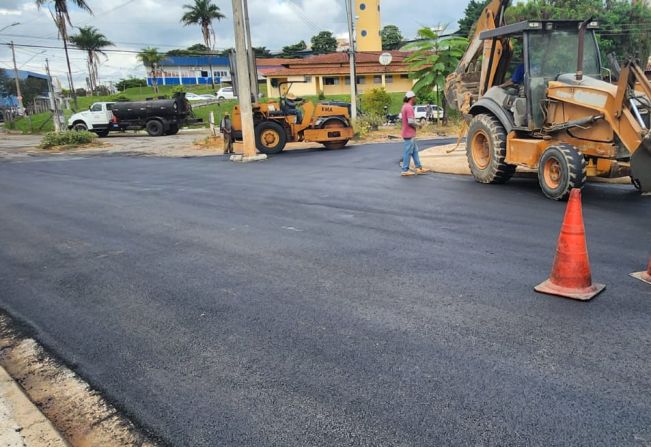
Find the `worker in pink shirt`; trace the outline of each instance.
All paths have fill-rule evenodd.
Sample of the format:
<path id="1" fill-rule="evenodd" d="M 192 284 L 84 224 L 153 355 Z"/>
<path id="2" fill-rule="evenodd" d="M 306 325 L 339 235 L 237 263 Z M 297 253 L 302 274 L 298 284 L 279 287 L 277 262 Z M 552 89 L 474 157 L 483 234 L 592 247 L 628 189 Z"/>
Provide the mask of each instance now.
<path id="1" fill-rule="evenodd" d="M 405 95 L 403 102 L 404 102 L 401 113 L 402 119 L 402 128 L 401 135 L 404 140 L 404 146 L 401 176 L 413 176 L 414 172 L 409 169 L 412 157 L 415 165 L 415 174 L 424 174 L 428 171 L 422 168 L 418 153 L 418 148 L 415 141 L 416 133 L 416 123 L 414 109 L 413 107 L 416 102 L 416 94 L 412 91 L 408 91 Z"/>

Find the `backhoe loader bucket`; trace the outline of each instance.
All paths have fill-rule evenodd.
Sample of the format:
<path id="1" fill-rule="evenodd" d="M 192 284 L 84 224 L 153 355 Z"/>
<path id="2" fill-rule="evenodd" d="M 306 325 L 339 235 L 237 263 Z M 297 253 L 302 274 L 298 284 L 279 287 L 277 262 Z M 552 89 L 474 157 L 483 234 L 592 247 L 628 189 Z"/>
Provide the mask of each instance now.
<path id="1" fill-rule="evenodd" d="M 643 193 L 651 193 L 651 133 L 650 131 L 643 140 L 641 145 L 631 158 L 631 177 L 635 186 Z"/>

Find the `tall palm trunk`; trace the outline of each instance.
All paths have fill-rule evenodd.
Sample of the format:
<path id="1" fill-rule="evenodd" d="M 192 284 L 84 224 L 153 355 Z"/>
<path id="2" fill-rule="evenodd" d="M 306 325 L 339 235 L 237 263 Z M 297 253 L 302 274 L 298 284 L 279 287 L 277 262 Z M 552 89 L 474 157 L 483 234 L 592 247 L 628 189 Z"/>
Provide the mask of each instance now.
<path id="1" fill-rule="evenodd" d="M 210 76 L 211 84 L 213 91 L 215 90 L 214 74 L 213 69 L 211 62 L 211 54 L 213 49 L 211 39 L 209 26 L 206 24 L 202 24 L 202 31 L 205 45 L 209 49 L 208 62 L 210 73 L 209 71 Z"/>
<path id="2" fill-rule="evenodd" d="M 78 108 L 78 105 L 76 92 L 74 86 L 72 75 L 67 42 L 68 41 L 67 30 L 65 19 L 65 16 L 61 13 L 57 13 L 57 18 L 59 30 L 64 44 L 64 50 L 65 52 L 68 71 L 70 88 L 73 99 L 75 112 Z"/>

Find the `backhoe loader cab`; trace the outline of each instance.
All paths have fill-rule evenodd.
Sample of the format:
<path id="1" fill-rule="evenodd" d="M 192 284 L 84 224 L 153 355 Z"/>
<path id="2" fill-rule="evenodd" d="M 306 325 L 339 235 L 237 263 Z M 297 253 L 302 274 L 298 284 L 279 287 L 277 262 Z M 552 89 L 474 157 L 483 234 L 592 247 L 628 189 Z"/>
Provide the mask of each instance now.
<path id="1" fill-rule="evenodd" d="M 503 183 L 509 180 L 519 166 L 537 170 L 540 187 L 547 197 L 557 200 L 567 199 L 572 188 L 581 188 L 588 177 L 617 177 L 630 176 L 635 187 L 644 192 L 651 192 L 651 85 L 635 61 L 629 60 L 623 67 L 617 84 L 613 84 L 602 67 L 595 31 L 597 24 L 591 21 L 547 20 L 521 22 L 504 26 L 504 12 L 510 0 L 492 0 L 482 13 L 473 40 L 455 72 L 446 79 L 446 97 L 451 106 L 461 110 L 468 125 L 466 149 L 469 165 L 474 178 L 481 183 Z"/>
<path id="2" fill-rule="evenodd" d="M 289 105 L 288 98 L 290 89 L 293 82 L 283 82 L 278 85 L 280 96 L 279 101 L 271 100 L 265 103 L 253 103 L 253 117 L 257 150 L 265 154 L 278 154 L 284 149 L 287 142 L 316 142 L 324 145 L 325 149 L 334 149 L 343 148 L 353 136 L 349 106 L 324 102 L 316 104 L 308 101 L 303 103 L 301 112 Z M 242 126 L 239 105 L 235 105 L 233 112 L 233 133 L 237 140 L 242 140 Z"/>
<path id="3" fill-rule="evenodd" d="M 482 100 L 494 100 L 507 113 L 507 117 L 512 123 L 514 129 L 528 131 L 539 130 L 544 127 L 547 82 L 557 80 L 562 77 L 574 77 L 579 63 L 578 56 L 580 21 L 570 21 L 550 20 L 548 21 L 526 21 L 483 32 L 479 35 L 482 40 L 491 42 L 483 56 L 487 59 L 485 80 L 480 92 L 484 92 Z M 587 23 L 583 47 L 583 75 L 595 79 L 600 79 L 602 71 L 600 55 L 593 29 L 597 27 L 597 22 Z M 522 65 L 524 70 L 523 83 L 502 87 L 508 82 L 507 76 L 517 69 L 518 65 Z M 512 55 L 515 39 L 521 47 L 519 58 Z"/>

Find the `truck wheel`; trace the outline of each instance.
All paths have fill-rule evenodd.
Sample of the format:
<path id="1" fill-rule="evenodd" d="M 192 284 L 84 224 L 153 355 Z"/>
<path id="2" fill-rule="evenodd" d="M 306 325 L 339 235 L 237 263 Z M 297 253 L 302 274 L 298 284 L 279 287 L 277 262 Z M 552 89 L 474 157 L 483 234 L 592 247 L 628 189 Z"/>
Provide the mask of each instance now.
<path id="1" fill-rule="evenodd" d="M 96 131 L 97 135 L 100 137 L 107 137 L 109 134 L 109 130 L 107 129 L 103 130 L 100 130 Z"/>
<path id="2" fill-rule="evenodd" d="M 164 128 L 163 123 L 159 121 L 154 119 L 155 120 L 151 120 L 146 123 L 146 130 L 149 135 L 155 137 L 162 136 L 164 132 Z"/>
<path id="3" fill-rule="evenodd" d="M 473 176 L 477 182 L 497 184 L 505 183 L 514 175 L 516 167 L 505 162 L 506 154 L 506 131 L 499 121 L 490 114 L 479 114 L 472 119 L 469 126 L 466 148 L 468 162 Z"/>
<path id="4" fill-rule="evenodd" d="M 168 135 L 174 135 L 178 133 L 179 132 L 179 128 L 178 124 L 170 124 L 169 130 L 165 133 Z"/>
<path id="5" fill-rule="evenodd" d="M 326 122 L 320 127 L 323 129 L 343 129 L 347 127 L 341 121 L 332 119 Z M 325 142 L 323 144 L 325 148 L 330 150 L 333 149 L 341 149 L 345 147 L 348 142 L 347 138 L 346 140 L 342 140 Z"/>
<path id="6" fill-rule="evenodd" d="M 255 127 L 256 147 L 260 152 L 268 155 L 280 153 L 285 148 L 287 137 L 285 132 L 281 125 L 272 121 L 262 121 Z"/>
<path id="7" fill-rule="evenodd" d="M 555 200 L 566 200 L 569 196 L 571 189 L 576 188 L 582 188 L 586 179 L 586 161 L 582 154 L 573 146 L 569 144 L 557 144 L 547 148 L 541 157 L 539 162 L 538 173 L 538 179 L 541 188 L 546 197 Z"/>
<path id="8" fill-rule="evenodd" d="M 72 130 L 79 131 L 87 131 L 88 129 L 87 125 L 83 122 L 79 121 L 81 122 L 75 122 L 72 127 Z"/>

